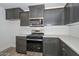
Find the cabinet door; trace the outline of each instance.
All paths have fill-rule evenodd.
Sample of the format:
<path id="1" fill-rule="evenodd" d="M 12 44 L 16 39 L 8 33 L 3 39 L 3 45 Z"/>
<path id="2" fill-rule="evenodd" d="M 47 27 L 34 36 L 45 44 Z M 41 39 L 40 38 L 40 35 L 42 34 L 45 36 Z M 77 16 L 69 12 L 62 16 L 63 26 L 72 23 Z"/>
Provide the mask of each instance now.
<path id="1" fill-rule="evenodd" d="M 72 21 L 70 22 L 75 23 L 73 22 L 78 22 L 79 20 L 79 3 L 72 3 L 72 9 L 73 11 L 72 14 L 73 12 Z"/>
<path id="2" fill-rule="evenodd" d="M 66 24 L 75 23 L 73 22 L 78 22 L 79 20 L 79 3 L 69 3 L 65 6 L 64 11 L 65 19 L 64 23 Z"/>
<path id="3" fill-rule="evenodd" d="M 23 53 L 25 54 L 26 52 L 26 37 L 22 36 L 16 36 L 16 52 Z"/>
<path id="4" fill-rule="evenodd" d="M 6 19 L 12 19 L 13 17 L 13 11 L 9 9 L 6 9 Z"/>
<path id="5" fill-rule="evenodd" d="M 32 18 L 43 17 L 44 13 L 43 15 L 44 11 L 44 5 L 36 5 L 32 6 L 29 6 L 30 14 L 30 18 Z"/>
<path id="6" fill-rule="evenodd" d="M 64 8 L 58 8 L 56 9 L 51 9 L 45 10 L 44 19 L 44 24 L 46 27 L 47 24 L 56 25 L 63 25 L 64 23 Z"/>
<path id="7" fill-rule="evenodd" d="M 21 12 L 20 15 L 20 26 L 29 26 L 29 12 Z"/>
<path id="8" fill-rule="evenodd" d="M 67 4 L 64 9 L 64 17 L 65 15 L 64 19 L 64 23 L 65 25 L 70 23 L 70 4 Z"/>
<path id="9" fill-rule="evenodd" d="M 62 45 L 64 46 L 62 48 L 63 52 L 63 56 L 77 56 L 79 55 L 75 52 L 68 46 L 64 43 Z"/>
<path id="10" fill-rule="evenodd" d="M 46 56 L 59 56 L 60 54 L 60 48 L 59 39 L 57 38 L 44 38 L 43 41 L 43 55 Z"/>

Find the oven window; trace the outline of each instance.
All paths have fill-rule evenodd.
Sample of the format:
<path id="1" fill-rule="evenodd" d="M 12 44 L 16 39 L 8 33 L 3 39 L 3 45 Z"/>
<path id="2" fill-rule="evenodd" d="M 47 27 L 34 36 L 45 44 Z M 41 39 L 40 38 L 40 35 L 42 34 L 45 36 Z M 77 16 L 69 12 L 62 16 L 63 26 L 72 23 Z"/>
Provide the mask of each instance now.
<path id="1" fill-rule="evenodd" d="M 32 41 L 28 40 L 27 43 L 27 50 L 30 51 L 39 52 L 43 52 L 43 42 L 41 41 Z"/>

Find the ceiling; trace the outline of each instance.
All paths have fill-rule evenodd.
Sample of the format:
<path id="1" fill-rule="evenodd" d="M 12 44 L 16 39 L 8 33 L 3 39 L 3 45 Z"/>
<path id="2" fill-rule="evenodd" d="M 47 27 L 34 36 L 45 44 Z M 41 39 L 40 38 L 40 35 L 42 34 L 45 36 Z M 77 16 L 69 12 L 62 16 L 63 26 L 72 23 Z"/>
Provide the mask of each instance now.
<path id="1" fill-rule="evenodd" d="M 29 10 L 28 6 L 35 5 L 44 4 L 44 3 L 0 3 L 0 7 L 2 7 L 6 9 L 10 8 L 14 8 L 19 7 L 23 9 L 25 11 Z M 45 3 L 45 4 L 45 9 L 56 8 L 63 7 L 67 4 L 65 3 Z"/>

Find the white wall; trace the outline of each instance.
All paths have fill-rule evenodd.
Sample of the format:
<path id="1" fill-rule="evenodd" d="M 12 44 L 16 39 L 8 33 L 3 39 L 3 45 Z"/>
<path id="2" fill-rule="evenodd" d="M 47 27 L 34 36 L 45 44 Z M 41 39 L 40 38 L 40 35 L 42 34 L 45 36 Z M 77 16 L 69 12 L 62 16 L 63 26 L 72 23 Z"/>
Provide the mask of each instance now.
<path id="1" fill-rule="evenodd" d="M 10 46 L 14 46 L 12 45 L 16 44 L 15 40 L 16 42 L 15 38 L 16 40 L 16 35 L 20 34 L 19 33 L 20 25 L 19 27 L 20 21 L 18 21 L 20 20 L 12 21 L 7 20 L 6 22 L 7 24 L 6 25 L 8 29 L 8 32 L 10 40 Z M 5 18 L 5 20 L 6 20 L 6 19 Z"/>
<path id="2" fill-rule="evenodd" d="M 10 39 L 9 34 L 8 31 L 9 33 L 7 25 L 5 24 L 7 24 L 5 18 L 5 12 L 4 8 L 0 7 L 0 51 L 1 51 L 9 47 L 10 47 Z"/>
<path id="3" fill-rule="evenodd" d="M 77 23 L 70 24 L 69 29 L 69 34 L 72 36 L 78 37 L 79 39 L 79 22 L 75 22 Z"/>

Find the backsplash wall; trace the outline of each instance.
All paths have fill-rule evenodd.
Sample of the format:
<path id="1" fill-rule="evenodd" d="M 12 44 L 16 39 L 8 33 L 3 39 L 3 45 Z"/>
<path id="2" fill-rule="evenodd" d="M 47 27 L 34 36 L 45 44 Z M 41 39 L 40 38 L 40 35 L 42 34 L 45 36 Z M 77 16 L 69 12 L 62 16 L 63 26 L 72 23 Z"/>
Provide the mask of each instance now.
<path id="1" fill-rule="evenodd" d="M 77 23 L 70 24 L 69 29 L 69 34 L 72 36 L 78 37 L 79 39 L 79 22 L 75 22 Z"/>
<path id="2" fill-rule="evenodd" d="M 44 29 L 44 33 L 47 34 L 60 35 L 68 35 L 69 33 L 69 27 L 64 25 L 60 26 L 45 26 Z"/>
<path id="3" fill-rule="evenodd" d="M 51 26 L 39 27 L 33 27 L 23 26 L 21 27 L 20 25 L 20 31 L 19 35 L 23 35 L 30 34 L 32 30 L 33 30 L 37 29 L 42 30 L 43 33 L 46 34 L 61 35 L 68 35 L 69 34 L 69 30 L 68 32 L 69 28 L 70 27 L 66 26 L 62 25 L 64 26 Z"/>

